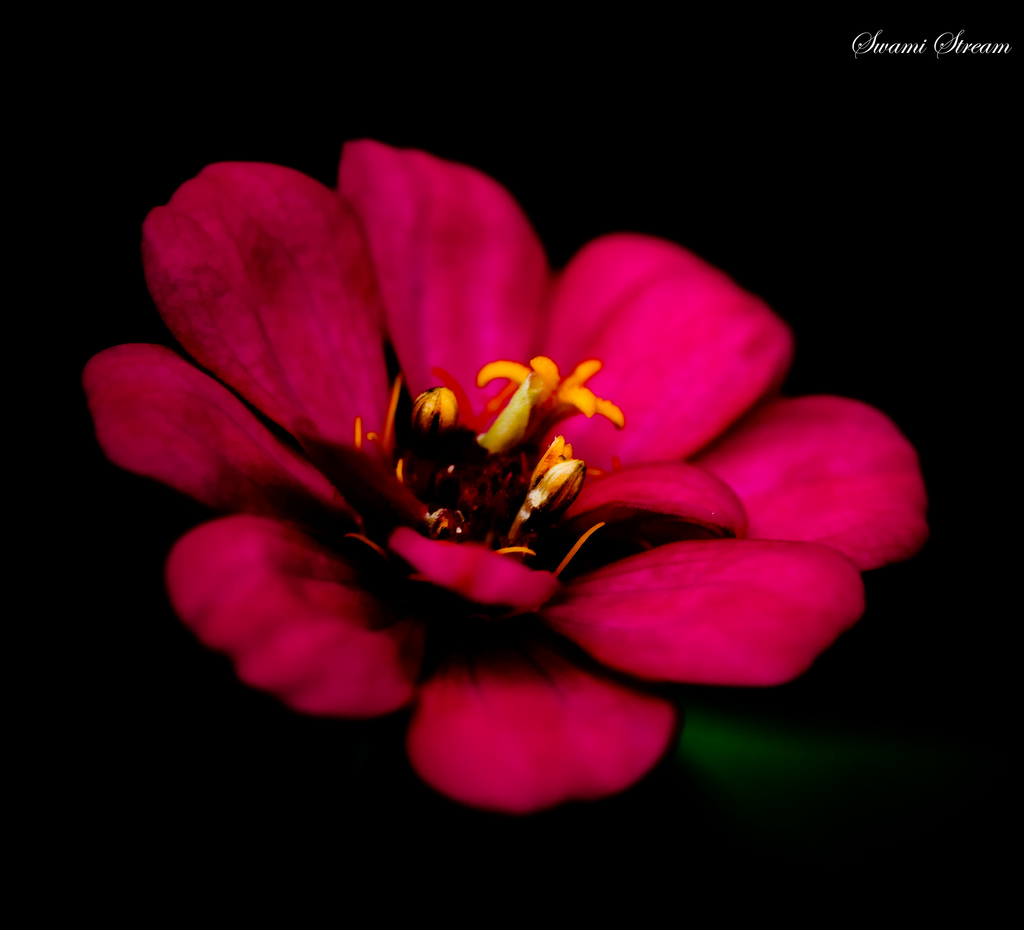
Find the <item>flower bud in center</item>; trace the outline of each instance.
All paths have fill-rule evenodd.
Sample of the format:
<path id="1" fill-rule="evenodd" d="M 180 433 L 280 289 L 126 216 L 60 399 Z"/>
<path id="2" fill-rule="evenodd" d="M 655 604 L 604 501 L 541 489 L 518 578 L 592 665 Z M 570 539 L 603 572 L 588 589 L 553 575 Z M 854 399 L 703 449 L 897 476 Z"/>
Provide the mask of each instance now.
<path id="1" fill-rule="evenodd" d="M 510 545 L 514 544 L 520 537 L 536 529 L 533 525 L 526 527 L 527 522 L 536 515 L 542 515 L 548 521 L 552 521 L 562 514 L 573 502 L 582 488 L 586 473 L 586 466 L 582 460 L 571 458 L 572 447 L 564 443 L 563 437 L 559 436 L 554 440 L 534 471 L 531 481 L 531 487 L 508 533 Z"/>
<path id="2" fill-rule="evenodd" d="M 414 433 L 421 438 L 432 439 L 449 432 L 457 426 L 459 418 L 459 409 L 455 394 L 446 387 L 434 387 L 420 394 L 414 401 L 412 412 L 412 425 Z"/>

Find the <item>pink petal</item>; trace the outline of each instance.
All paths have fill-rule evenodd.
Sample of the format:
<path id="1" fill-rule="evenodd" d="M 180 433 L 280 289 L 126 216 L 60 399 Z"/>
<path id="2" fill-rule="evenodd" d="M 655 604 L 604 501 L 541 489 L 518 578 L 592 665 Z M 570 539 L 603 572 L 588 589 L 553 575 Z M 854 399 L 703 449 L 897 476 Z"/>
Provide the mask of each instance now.
<path id="1" fill-rule="evenodd" d="M 502 605 L 527 611 L 534 610 L 550 598 L 559 585 L 550 572 L 530 570 L 512 557 L 497 554 L 483 546 L 469 543 L 459 544 L 427 539 L 410 529 L 403 527 L 396 530 L 389 541 L 389 547 L 403 558 L 429 582 L 456 592 L 468 600 L 481 604 Z"/>
<path id="2" fill-rule="evenodd" d="M 228 654 L 234 660 L 239 677 L 250 685 L 271 692 L 294 709 L 314 714 L 353 717 L 377 716 L 400 708 L 412 698 L 425 635 L 421 623 L 404 616 L 360 587 L 357 572 L 335 554 L 295 530 L 262 518 L 237 516 L 202 525 L 177 542 L 167 562 L 167 585 L 176 611 L 205 645 Z"/>
<path id="3" fill-rule="evenodd" d="M 771 685 L 787 681 L 804 672 L 814 659 L 862 614 L 864 603 L 861 577 L 851 563 L 832 549 L 808 543 L 735 540 L 677 542 L 625 559 L 582 577 L 565 587 L 562 594 L 542 611 L 543 619 L 605 664 L 647 678 L 706 684 L 739 685 Z"/>
<path id="4" fill-rule="evenodd" d="M 664 752 L 676 729 L 676 711 L 669 702 L 625 687 L 577 667 L 545 645 L 529 642 L 522 650 L 496 649 L 469 657 L 453 657 L 424 685 L 407 737 L 408 756 L 419 775 L 436 789 L 468 805 L 525 814 L 568 800 L 598 798 L 622 790 L 645 774 Z"/>
<path id="5" fill-rule="evenodd" d="M 587 385 L 622 408 L 627 424 L 621 434 L 599 416 L 587 421 L 580 417 L 565 425 L 566 437 L 584 458 L 604 469 L 616 453 L 625 464 L 682 457 L 696 451 L 724 430 L 770 388 L 781 383 L 791 361 L 792 345 L 789 329 L 762 301 L 740 289 L 731 279 L 682 248 L 661 240 L 619 233 L 593 241 L 576 255 L 563 273 L 555 293 L 547 345 L 555 361 L 566 370 L 584 358 L 599 357 L 606 367 Z"/>
<path id="6" fill-rule="evenodd" d="M 706 528 L 718 536 L 744 536 L 746 528 L 746 516 L 739 500 L 728 486 L 704 470 L 678 461 L 630 467 L 595 479 L 588 478 L 584 488 L 564 517 L 584 531 L 598 521 L 634 520 L 645 517 L 672 516 L 683 522 Z"/>
<path id="7" fill-rule="evenodd" d="M 501 185 L 468 166 L 443 161 L 420 151 L 394 149 L 372 141 L 358 141 L 344 146 L 339 174 L 339 191 L 355 208 L 365 230 L 386 307 L 388 330 L 413 395 L 440 382 L 430 372 L 437 365 L 450 372 L 473 397 L 477 372 L 487 362 L 501 358 L 526 361 L 533 353 L 546 292 L 547 266 L 542 247 L 518 205 Z"/>
<path id="8" fill-rule="evenodd" d="M 226 511 L 259 513 L 307 523 L 321 523 L 327 518 L 354 520 L 355 516 L 323 476 L 311 464 L 281 443 L 226 389 L 163 346 L 136 344 L 113 347 L 93 357 L 84 369 L 83 382 L 99 442 L 106 455 L 119 466 L 163 482 L 213 508 Z"/>
<path id="9" fill-rule="evenodd" d="M 895 425 L 878 410 L 853 400 L 822 396 L 779 400 L 756 412 L 697 460 L 731 485 L 743 501 L 749 516 L 751 537 L 819 541 L 840 550 L 863 570 L 910 557 L 920 549 L 929 534 L 925 516 L 927 501 L 916 452 Z"/>
<path id="10" fill-rule="evenodd" d="M 300 416 L 314 422 L 322 436 L 351 443 L 355 415 L 363 416 L 364 430 L 382 427 L 388 391 L 378 297 L 370 263 L 356 222 L 331 191 L 300 173 L 274 165 L 227 163 L 211 165 L 177 191 L 167 206 L 153 209 L 144 223 L 143 258 L 147 282 L 161 315 L 186 351 L 288 430 Z"/>

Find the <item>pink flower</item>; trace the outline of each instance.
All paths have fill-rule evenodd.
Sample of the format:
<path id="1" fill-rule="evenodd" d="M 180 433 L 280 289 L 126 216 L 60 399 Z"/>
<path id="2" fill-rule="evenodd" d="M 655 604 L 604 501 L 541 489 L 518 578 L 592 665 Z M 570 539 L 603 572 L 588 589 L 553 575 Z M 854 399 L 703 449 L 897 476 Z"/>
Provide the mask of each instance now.
<path id="1" fill-rule="evenodd" d="M 337 193 L 290 169 L 261 164 L 213 164 L 148 215 L 142 257 L 151 294 L 176 339 L 212 377 L 163 346 L 126 344 L 101 352 L 85 367 L 84 382 L 100 445 L 116 464 L 167 483 L 228 516 L 200 526 L 176 543 L 167 563 L 168 588 L 176 611 L 204 643 L 233 657 L 240 679 L 307 713 L 363 718 L 409 708 L 408 752 L 415 769 L 435 788 L 470 805 L 522 812 L 620 791 L 650 770 L 679 728 L 676 707 L 658 691 L 658 681 L 770 686 L 798 676 L 864 610 L 860 571 L 910 557 L 926 540 L 925 494 L 915 451 L 885 415 L 856 401 L 833 397 L 781 398 L 776 393 L 792 358 L 790 331 L 762 302 L 677 245 L 632 234 L 596 239 L 554 276 L 530 226 L 504 188 L 468 167 L 366 141 L 345 146 Z M 503 391 L 477 387 L 478 372 L 509 380 Z M 442 382 L 452 389 L 420 400 L 413 418 L 410 400 Z M 576 543 L 598 524 L 560 576 L 557 568 Z M 454 427 L 453 396 L 470 430 Z"/>

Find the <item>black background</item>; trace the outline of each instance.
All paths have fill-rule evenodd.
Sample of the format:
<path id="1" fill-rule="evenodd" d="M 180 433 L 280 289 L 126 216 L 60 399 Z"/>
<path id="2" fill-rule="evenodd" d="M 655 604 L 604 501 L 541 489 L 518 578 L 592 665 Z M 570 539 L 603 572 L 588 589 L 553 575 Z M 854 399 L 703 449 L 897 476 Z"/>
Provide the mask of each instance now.
<path id="1" fill-rule="evenodd" d="M 865 29 L 915 41 L 964 27 L 971 38 L 1015 42 L 998 24 L 864 22 L 854 17 L 840 24 L 673 30 L 655 22 L 611 22 L 596 35 L 534 22 L 485 26 L 473 42 L 437 22 L 305 23 L 293 31 L 142 30 L 124 47 L 93 25 L 83 46 L 70 39 L 40 137 L 49 186 L 38 238 L 47 303 L 38 316 L 70 356 L 45 378 L 69 420 L 55 443 L 47 493 L 60 502 L 44 525 L 45 601 L 56 604 L 42 655 L 61 655 L 55 712 L 36 734 L 58 755 L 60 830 L 84 856 L 101 835 L 118 849 L 118 869 L 184 846 L 191 856 L 234 857 L 242 847 L 266 861 L 317 858 L 347 893 L 359 868 L 437 877 L 446 889 L 467 879 L 557 887 L 576 875 L 644 875 L 685 896 L 696 870 L 849 868 L 932 877 L 987 869 L 1008 813 L 1008 746 L 1017 729 L 1010 708 L 1012 611 L 1002 600 L 1018 503 L 1010 488 L 1020 469 L 1008 442 L 1017 414 L 1010 321 L 1018 307 L 1008 226 L 1020 212 L 1010 174 L 1010 80 L 1016 56 L 852 56 L 851 41 Z M 857 397 L 887 412 L 919 450 L 930 499 L 931 541 L 915 560 L 867 575 L 868 613 L 803 679 L 773 691 L 715 693 L 709 698 L 730 712 L 940 746 L 954 765 L 921 790 L 932 799 L 910 811 L 890 802 L 868 832 L 848 824 L 795 843 L 729 826 L 671 761 L 621 797 L 523 819 L 484 814 L 455 806 L 420 784 L 404 760 L 401 719 L 359 723 L 305 719 L 237 683 L 227 660 L 202 649 L 169 610 L 163 590 L 163 561 L 176 538 L 210 515 L 196 503 L 109 464 L 95 444 L 79 383 L 81 367 L 93 353 L 123 341 L 174 344 L 146 293 L 138 255 L 144 215 L 209 162 L 246 159 L 289 165 L 333 186 L 342 141 L 364 136 L 476 166 L 502 182 L 521 203 L 558 268 L 586 241 L 607 232 L 632 229 L 682 243 L 764 298 L 795 330 L 798 355 L 785 390 Z"/>

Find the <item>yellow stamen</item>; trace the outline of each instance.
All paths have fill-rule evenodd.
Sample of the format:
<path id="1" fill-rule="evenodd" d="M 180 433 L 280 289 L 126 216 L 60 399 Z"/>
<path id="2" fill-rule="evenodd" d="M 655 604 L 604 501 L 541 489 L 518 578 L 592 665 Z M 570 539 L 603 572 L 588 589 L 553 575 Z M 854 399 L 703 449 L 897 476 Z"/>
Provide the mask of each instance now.
<path id="1" fill-rule="evenodd" d="M 590 419 L 596 413 L 608 418 L 618 429 L 624 428 L 625 420 L 621 409 L 611 402 L 597 396 L 589 389 L 582 385 L 602 369 L 603 363 L 598 359 L 588 359 L 578 364 L 570 375 L 562 380 L 558 388 L 558 400 L 574 405 Z"/>
<path id="2" fill-rule="evenodd" d="M 576 554 L 587 539 L 597 530 L 604 526 L 605 522 L 603 521 L 596 524 L 586 531 L 577 541 L 552 574 L 556 579 Z"/>
<path id="3" fill-rule="evenodd" d="M 595 398 L 596 402 L 596 412 L 609 420 L 619 429 L 623 429 L 625 425 L 625 420 L 624 415 L 620 408 L 616 405 L 607 400 L 600 398 Z"/>
<path id="4" fill-rule="evenodd" d="M 397 480 L 400 484 L 404 484 L 403 472 L 403 468 L 404 460 L 401 458 L 399 458 L 395 468 Z"/>
<path id="5" fill-rule="evenodd" d="M 487 402 L 485 406 L 482 414 L 485 418 L 501 410 L 515 392 L 518 386 L 516 382 L 510 380 L 501 391 Z"/>
<path id="6" fill-rule="evenodd" d="M 500 378 L 506 378 L 518 384 L 522 383 L 530 373 L 530 369 L 526 366 L 514 361 L 500 360 L 489 363 L 481 368 L 477 376 L 477 386 L 481 389 L 493 380 Z"/>
<path id="7" fill-rule="evenodd" d="M 354 447 L 357 451 L 362 449 L 362 418 L 358 414 L 355 418 L 354 429 Z"/>
<path id="8" fill-rule="evenodd" d="M 538 356 L 530 359 L 530 364 L 536 374 L 540 376 L 541 382 L 541 391 L 537 401 L 543 403 L 554 391 L 558 387 L 560 376 L 558 368 L 550 358 L 543 356 Z"/>
<path id="9" fill-rule="evenodd" d="M 568 377 L 564 379 L 563 384 L 571 387 L 583 384 L 602 369 L 603 363 L 598 359 L 589 359 L 579 363 Z"/>
<path id="10" fill-rule="evenodd" d="M 528 547 L 516 546 L 511 546 L 509 547 L 505 547 L 494 550 L 495 554 L 519 553 L 523 553 L 528 555 L 535 556 L 536 552 Z"/>
<path id="11" fill-rule="evenodd" d="M 534 372 L 518 387 L 506 406 L 487 432 L 477 437 L 477 442 L 492 454 L 502 453 L 511 449 L 520 442 L 528 428 L 531 410 L 537 404 L 544 389 L 543 379 Z"/>
<path id="12" fill-rule="evenodd" d="M 392 448 L 394 436 L 394 424 L 402 383 L 402 376 L 400 372 L 396 377 L 393 384 L 385 421 L 383 432 L 383 443 L 385 450 L 389 452 Z"/>
<path id="13" fill-rule="evenodd" d="M 362 534 L 354 533 L 347 533 L 344 538 L 352 538 L 361 541 L 375 551 L 386 561 L 390 563 L 390 558 L 382 547 Z"/>
<path id="14" fill-rule="evenodd" d="M 498 395 L 490 400 L 481 415 L 482 419 L 505 405 L 488 431 L 478 435 L 477 442 L 492 454 L 500 454 L 512 448 L 532 432 L 535 439 L 577 409 L 590 419 L 596 414 L 604 416 L 620 429 L 625 427 L 625 418 L 620 408 L 606 399 L 598 397 L 583 384 L 602 369 L 603 363 L 598 359 L 587 359 L 579 363 L 568 377 L 561 378 L 557 365 L 547 356 L 538 355 L 530 359 L 530 367 L 508 360 L 497 360 L 486 365 L 478 372 L 477 383 L 480 388 L 499 378 L 507 379 L 508 383 Z M 539 415 L 533 415 L 533 410 L 541 408 Z"/>
<path id="15" fill-rule="evenodd" d="M 564 385 L 559 388 L 558 395 L 559 400 L 577 407 L 588 419 L 593 417 L 597 410 L 598 399 L 588 388 L 580 386 L 571 386 L 567 389 Z"/>
<path id="16" fill-rule="evenodd" d="M 532 373 L 540 377 L 535 381 L 535 388 L 541 389 L 536 402 L 543 403 L 559 385 L 559 370 L 553 361 L 545 356 L 538 356 L 530 359 L 530 367 L 508 360 L 500 360 L 489 363 L 480 369 L 477 378 L 477 386 L 482 388 L 492 381 L 503 377 L 517 385 L 523 384 Z M 488 406 L 498 399 L 494 398 Z M 508 391 L 508 385 L 503 392 Z M 513 392 L 508 392 L 508 397 Z"/>

